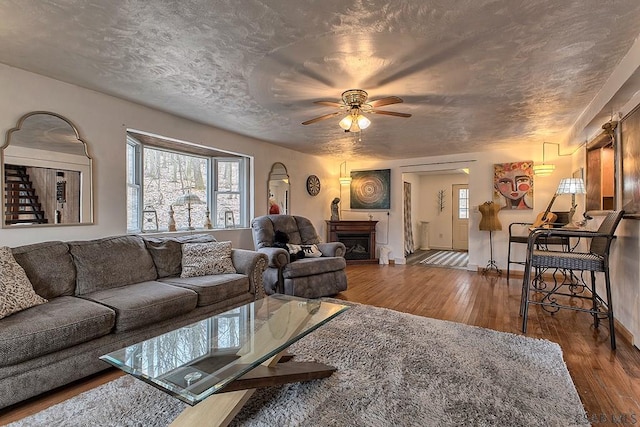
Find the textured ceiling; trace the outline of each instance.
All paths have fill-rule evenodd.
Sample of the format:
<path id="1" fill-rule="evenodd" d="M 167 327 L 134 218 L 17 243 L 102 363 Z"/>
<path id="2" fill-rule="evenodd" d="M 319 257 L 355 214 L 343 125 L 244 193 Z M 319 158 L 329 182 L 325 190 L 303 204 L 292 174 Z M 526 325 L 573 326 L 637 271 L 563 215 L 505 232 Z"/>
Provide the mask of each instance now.
<path id="1" fill-rule="evenodd" d="M 575 122 L 639 35 L 640 1 L 636 0 L 392 0 L 346 1 L 326 0 L 217 0 L 150 1 L 146 0 L 1 0 L 0 7 L 0 62 L 14 66 L 308 153 L 383 158 L 403 158 L 486 150 L 560 139 Z M 330 107 L 312 104 L 316 100 L 339 100 L 341 92 L 354 87 L 368 91 L 371 99 L 395 95 L 406 101 L 383 109 L 411 113 L 411 119 L 373 115 L 371 125 L 358 141 L 337 126 L 338 117 L 302 127 L 302 121 L 335 111 Z"/>

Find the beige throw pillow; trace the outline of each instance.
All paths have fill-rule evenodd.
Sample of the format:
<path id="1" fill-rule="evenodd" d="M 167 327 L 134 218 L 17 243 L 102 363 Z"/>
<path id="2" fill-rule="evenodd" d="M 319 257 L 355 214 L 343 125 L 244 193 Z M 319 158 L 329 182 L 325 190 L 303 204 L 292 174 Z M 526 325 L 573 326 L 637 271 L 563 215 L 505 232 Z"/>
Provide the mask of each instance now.
<path id="1" fill-rule="evenodd" d="M 24 270 L 16 261 L 9 247 L 4 246 L 0 248 L 0 319 L 8 316 L 12 314 L 37 305 L 42 304 L 48 301 L 37 294 L 36 294 Z"/>
<path id="2" fill-rule="evenodd" d="M 288 249 L 290 254 L 297 255 L 300 251 L 304 252 L 306 258 L 310 258 L 321 257 L 322 253 L 315 244 L 307 245 L 303 245 L 287 244 Z"/>
<path id="3" fill-rule="evenodd" d="M 182 267 L 181 278 L 220 274 L 236 273 L 231 258 L 232 247 L 231 242 L 208 242 L 206 243 L 186 243 L 182 245 Z"/>

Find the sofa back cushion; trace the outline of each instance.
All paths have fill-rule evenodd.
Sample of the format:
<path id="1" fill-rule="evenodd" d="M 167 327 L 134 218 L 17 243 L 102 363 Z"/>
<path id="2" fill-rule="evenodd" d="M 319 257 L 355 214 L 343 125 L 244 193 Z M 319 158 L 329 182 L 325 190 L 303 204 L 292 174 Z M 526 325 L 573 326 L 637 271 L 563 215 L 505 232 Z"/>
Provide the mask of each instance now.
<path id="1" fill-rule="evenodd" d="M 187 243 L 202 243 L 215 242 L 216 240 L 213 236 L 205 234 L 190 235 L 171 237 L 143 237 L 146 246 L 152 257 L 159 278 L 175 276 L 180 276 L 182 269 L 182 244 Z"/>
<path id="2" fill-rule="evenodd" d="M 61 296 L 69 296 L 74 294 L 76 282 L 76 272 L 70 252 L 68 244 L 58 241 L 51 241 L 11 248 L 15 259 L 25 271 L 36 293 L 46 299 L 50 299 Z"/>
<path id="3" fill-rule="evenodd" d="M 156 268 L 142 238 L 134 235 L 124 235 L 86 241 L 79 241 L 69 242 L 70 251 L 75 263 L 77 274 L 76 294 L 79 295 L 157 279 Z"/>

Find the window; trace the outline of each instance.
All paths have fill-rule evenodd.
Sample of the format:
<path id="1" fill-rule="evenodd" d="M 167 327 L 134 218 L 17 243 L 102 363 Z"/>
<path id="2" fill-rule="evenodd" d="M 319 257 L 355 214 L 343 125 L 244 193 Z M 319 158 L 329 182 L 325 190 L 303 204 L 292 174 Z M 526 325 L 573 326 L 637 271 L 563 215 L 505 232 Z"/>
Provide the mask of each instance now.
<path id="1" fill-rule="evenodd" d="M 177 230 L 198 229 L 206 229 L 209 221 L 214 228 L 237 227 L 246 226 L 247 206 L 245 169 L 249 159 L 243 157 L 231 157 L 226 153 L 202 147 L 197 147 L 130 132 L 127 141 L 127 228 L 129 232 L 152 231 L 168 231 L 172 222 L 172 216 Z"/>
<path id="2" fill-rule="evenodd" d="M 468 188 L 460 188 L 458 191 L 458 219 L 469 219 L 469 192 Z"/>

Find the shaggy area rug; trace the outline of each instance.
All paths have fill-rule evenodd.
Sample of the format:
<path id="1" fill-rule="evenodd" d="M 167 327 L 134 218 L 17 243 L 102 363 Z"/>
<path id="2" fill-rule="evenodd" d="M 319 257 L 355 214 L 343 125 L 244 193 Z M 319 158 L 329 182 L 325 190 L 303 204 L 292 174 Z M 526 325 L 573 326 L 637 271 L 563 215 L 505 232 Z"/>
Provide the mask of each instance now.
<path id="1" fill-rule="evenodd" d="M 234 419 L 232 426 L 487 426 L 555 426 L 588 425 L 584 410 L 563 359 L 560 347 L 552 342 L 362 305 L 356 305 L 289 348 L 298 360 L 315 360 L 339 368 L 330 378 L 258 390 Z M 146 384 L 129 376 L 125 376 L 11 425 L 13 426 L 167 426 L 186 405 Z"/>

